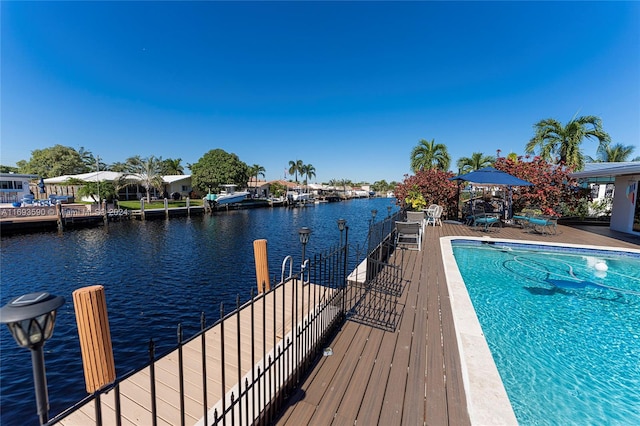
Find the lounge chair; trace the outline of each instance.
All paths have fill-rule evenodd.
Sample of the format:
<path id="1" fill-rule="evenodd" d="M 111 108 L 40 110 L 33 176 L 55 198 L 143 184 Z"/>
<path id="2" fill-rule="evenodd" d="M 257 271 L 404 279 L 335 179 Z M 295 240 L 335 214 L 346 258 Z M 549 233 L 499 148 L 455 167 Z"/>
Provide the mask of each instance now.
<path id="1" fill-rule="evenodd" d="M 474 213 L 473 227 L 482 226 L 484 231 L 488 232 L 489 228 L 493 227 L 496 223 L 501 226 L 500 218 L 497 214 L 487 213 Z"/>
<path id="2" fill-rule="evenodd" d="M 555 235 L 557 232 L 557 217 L 546 215 L 536 215 L 529 218 L 528 222 L 530 226 L 533 231 L 538 232 L 542 234 L 549 234 L 553 233 Z"/>
<path id="3" fill-rule="evenodd" d="M 409 246 L 406 248 L 421 251 L 422 225 L 420 222 L 404 222 L 396 221 L 396 246 Z"/>

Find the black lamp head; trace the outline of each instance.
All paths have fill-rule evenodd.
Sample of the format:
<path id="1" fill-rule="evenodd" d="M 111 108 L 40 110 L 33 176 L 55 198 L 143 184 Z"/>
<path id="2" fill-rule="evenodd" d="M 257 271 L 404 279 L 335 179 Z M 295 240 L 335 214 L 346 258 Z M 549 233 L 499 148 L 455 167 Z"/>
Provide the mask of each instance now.
<path id="1" fill-rule="evenodd" d="M 23 295 L 13 299 L 6 305 L 0 308 L 0 323 L 6 323 L 19 346 L 32 349 L 42 344 L 51 337 L 55 323 L 56 310 L 64 304 L 65 300 L 63 297 L 52 295 L 46 292 L 37 292 Z"/>

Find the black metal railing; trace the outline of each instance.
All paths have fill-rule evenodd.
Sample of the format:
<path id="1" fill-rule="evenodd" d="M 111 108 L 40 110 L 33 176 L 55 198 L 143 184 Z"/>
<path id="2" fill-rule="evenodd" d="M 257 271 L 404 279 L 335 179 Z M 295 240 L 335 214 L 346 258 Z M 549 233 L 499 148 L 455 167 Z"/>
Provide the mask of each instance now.
<path id="1" fill-rule="evenodd" d="M 148 373 L 150 400 L 137 402 L 150 411 L 150 424 L 155 425 L 161 416 L 158 412 L 157 378 L 156 367 L 168 356 L 177 357 L 177 371 L 171 372 L 179 379 L 175 405 L 180 412 L 179 424 L 186 424 L 186 400 L 200 402 L 197 425 L 269 424 L 274 421 L 303 376 L 323 353 L 330 338 L 350 314 L 355 319 L 370 318 L 373 325 L 392 328 L 394 320 L 385 311 L 385 319 L 371 312 L 380 308 L 380 297 L 388 297 L 388 306 L 393 295 L 397 297 L 400 269 L 388 261 L 394 250 L 395 220 L 399 220 L 400 212 L 377 222 L 371 220 L 366 241 L 362 245 L 350 246 L 347 227 L 340 245 L 305 260 L 298 271 L 294 274 L 292 256 L 285 258 L 282 264 L 280 281 L 268 291 L 258 294 L 252 291 L 248 302 L 241 304 L 239 295 L 233 310 L 227 313 L 224 304 L 220 304 L 220 319 L 208 326 L 203 312 L 200 316 L 200 331 L 190 338 L 184 340 L 181 325 L 177 327 L 177 347 L 157 357 L 153 339 L 149 343 L 149 363 L 119 378 L 112 384 L 91 395 L 49 421 L 48 425 L 57 424 L 89 404 L 94 403 L 96 425 L 114 424 L 103 415 L 107 393 L 114 400 L 109 406 L 109 418 L 119 425 L 124 418 L 130 418 L 122 402 L 122 384 L 144 370 Z M 199 395 L 190 394 L 185 385 L 185 349 L 191 352 L 198 347 L 201 383 L 189 386 L 198 388 Z M 347 273 L 352 265 L 366 265 L 366 278 L 363 283 L 352 283 Z M 250 361 L 243 360 L 242 350 L 250 353 Z M 216 401 L 209 399 L 212 394 L 223 395 Z M 219 364 L 212 364 L 211 358 L 219 358 Z M 214 338 L 217 345 L 213 350 L 210 343 Z M 248 319 L 248 335 L 245 325 Z"/>
<path id="2" fill-rule="evenodd" d="M 395 222 L 404 220 L 404 211 L 399 211 L 378 222 L 372 222 L 369 228 L 368 237 L 363 250 L 366 256 L 349 278 L 348 291 L 346 295 L 348 301 L 345 311 L 346 319 L 390 331 L 395 331 L 399 321 L 403 308 L 398 302 L 404 288 L 402 269 L 404 250 L 396 251 L 395 234 Z M 357 274 L 357 268 L 362 268 L 364 273 Z"/>

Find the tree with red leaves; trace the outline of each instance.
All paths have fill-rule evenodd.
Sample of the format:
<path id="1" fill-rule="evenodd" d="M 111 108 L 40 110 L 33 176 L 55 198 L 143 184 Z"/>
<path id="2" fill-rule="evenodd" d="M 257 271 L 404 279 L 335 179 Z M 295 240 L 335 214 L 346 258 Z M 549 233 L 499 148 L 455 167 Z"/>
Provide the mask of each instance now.
<path id="1" fill-rule="evenodd" d="M 586 188 L 580 188 L 576 180 L 569 177 L 573 169 L 560 165 L 554 165 L 537 156 L 528 161 L 529 156 L 513 158 L 509 157 L 499 157 L 496 161 L 494 167 L 533 184 L 529 187 L 513 187 L 513 211 L 518 212 L 525 208 L 539 208 L 545 214 L 557 216 L 578 214 L 578 208 L 590 200 L 590 190 Z M 455 174 L 435 169 L 418 171 L 414 176 L 406 175 L 403 181 L 396 187 L 395 194 L 403 208 L 418 210 L 432 204 L 440 204 L 450 216 L 455 214 L 458 198 L 457 182 L 449 180 Z"/>
<path id="2" fill-rule="evenodd" d="M 394 192 L 396 196 L 403 208 L 419 209 L 432 204 L 437 204 L 443 206 L 446 212 L 455 212 L 457 201 L 457 182 L 448 180 L 455 175 L 452 172 L 435 169 L 418 170 L 415 175 L 405 175 L 403 182 L 396 187 Z"/>
<path id="3" fill-rule="evenodd" d="M 573 169 L 564 166 L 552 164 L 537 156 L 529 161 L 523 161 L 522 157 L 515 159 L 508 157 L 501 157 L 497 159 L 494 166 L 495 168 L 532 183 L 531 187 L 513 187 L 513 211 L 517 212 L 525 208 L 540 208 L 544 214 L 558 216 L 576 214 L 579 206 L 590 200 L 590 189 L 580 188 L 577 180 L 569 177 Z"/>

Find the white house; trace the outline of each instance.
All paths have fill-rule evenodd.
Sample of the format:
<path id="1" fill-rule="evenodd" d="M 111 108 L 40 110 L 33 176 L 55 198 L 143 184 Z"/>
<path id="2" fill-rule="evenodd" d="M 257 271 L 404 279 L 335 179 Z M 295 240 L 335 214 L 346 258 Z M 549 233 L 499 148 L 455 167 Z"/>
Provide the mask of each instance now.
<path id="1" fill-rule="evenodd" d="M 607 184 L 613 183 L 615 187 L 613 194 L 612 212 L 611 216 L 610 229 L 636 235 L 640 235 L 640 204 L 638 201 L 640 178 L 640 162 L 610 162 L 608 163 L 588 163 L 583 171 L 573 173 L 569 176 L 588 183 Z"/>
<path id="2" fill-rule="evenodd" d="M 71 179 L 87 182 L 94 182 L 115 181 L 126 174 L 128 180 L 134 183 L 124 186 L 119 192 L 117 197 L 121 200 L 139 199 L 146 194 L 146 190 L 135 183 L 138 179 L 135 175 L 109 171 L 96 171 L 87 173 L 75 175 L 66 175 L 44 179 L 45 188 L 48 194 L 75 196 L 82 185 L 68 184 Z M 160 198 L 163 192 L 169 197 L 176 193 L 180 194 L 181 197 L 187 197 L 192 190 L 191 181 L 191 175 L 167 175 L 162 177 L 163 183 L 163 187 L 161 191 L 155 190 L 152 191 L 153 196 Z M 82 201 L 92 201 L 90 198 Z"/>

